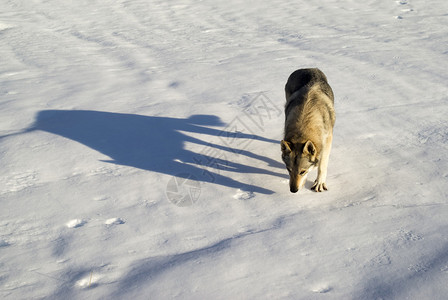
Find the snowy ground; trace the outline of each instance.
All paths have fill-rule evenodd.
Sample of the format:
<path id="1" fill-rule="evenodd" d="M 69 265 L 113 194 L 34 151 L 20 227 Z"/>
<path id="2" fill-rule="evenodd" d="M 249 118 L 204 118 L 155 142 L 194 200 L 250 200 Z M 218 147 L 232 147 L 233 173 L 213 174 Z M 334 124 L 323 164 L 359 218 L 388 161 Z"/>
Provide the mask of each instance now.
<path id="1" fill-rule="evenodd" d="M 0 0 L 0 298 L 13 299 L 400 299 L 445 299 L 448 292 L 448 51 L 448 2 L 439 0 L 303 1 L 299 5 L 289 1 L 169 1 L 112 1 Z M 289 193 L 287 173 L 280 161 L 284 100 L 283 87 L 290 73 L 300 67 L 318 67 L 325 72 L 334 91 L 337 119 L 329 169 L 328 192 L 318 194 L 309 190 L 314 174 L 304 189 L 296 194 Z"/>

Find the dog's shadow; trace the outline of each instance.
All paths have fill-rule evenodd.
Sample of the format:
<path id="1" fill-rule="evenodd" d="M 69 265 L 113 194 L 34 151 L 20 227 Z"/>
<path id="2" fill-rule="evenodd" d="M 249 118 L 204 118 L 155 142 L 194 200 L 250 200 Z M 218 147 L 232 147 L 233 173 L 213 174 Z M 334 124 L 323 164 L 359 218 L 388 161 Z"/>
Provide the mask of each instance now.
<path id="1" fill-rule="evenodd" d="M 312 190 L 312 188 L 314 184 L 315 180 L 314 180 L 307 178 L 307 179 L 304 185 L 304 188 L 308 190 Z"/>
<path id="2" fill-rule="evenodd" d="M 208 182 L 233 188 L 266 194 L 270 194 L 274 192 L 263 187 L 240 182 L 220 174 L 220 170 L 251 174 L 263 174 L 283 177 L 283 174 L 252 166 L 239 164 L 228 160 L 190 151 L 184 147 L 187 142 L 201 145 L 225 152 L 235 152 L 261 161 L 271 166 L 282 168 L 280 163 L 269 158 L 247 151 L 233 148 L 220 144 L 214 144 L 195 138 L 184 133 L 196 133 L 211 136 L 226 136 L 233 134 L 233 138 L 246 139 L 256 139 L 269 143 L 279 143 L 277 141 L 250 134 L 226 132 L 213 127 L 223 128 L 225 124 L 217 117 L 212 115 L 195 115 L 188 118 L 175 118 L 81 110 L 45 110 L 38 113 L 34 125 L 30 130 L 40 130 L 56 134 L 83 144 L 104 154 L 111 158 L 108 162 L 175 176 L 188 177 L 192 175 L 202 182 Z"/>

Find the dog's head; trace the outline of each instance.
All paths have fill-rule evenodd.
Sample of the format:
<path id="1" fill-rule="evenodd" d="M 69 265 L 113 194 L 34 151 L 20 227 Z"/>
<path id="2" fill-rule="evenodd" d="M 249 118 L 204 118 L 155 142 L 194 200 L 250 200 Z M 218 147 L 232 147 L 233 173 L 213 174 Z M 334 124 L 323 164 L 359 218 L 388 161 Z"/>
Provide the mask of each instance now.
<path id="1" fill-rule="evenodd" d="M 315 145 L 309 140 L 302 144 L 294 144 L 290 142 L 282 140 L 281 143 L 282 159 L 284 162 L 289 173 L 290 179 L 290 192 L 295 193 L 302 188 L 306 180 L 306 176 L 311 169 L 316 166 L 318 162 L 317 155 L 317 151 Z"/>

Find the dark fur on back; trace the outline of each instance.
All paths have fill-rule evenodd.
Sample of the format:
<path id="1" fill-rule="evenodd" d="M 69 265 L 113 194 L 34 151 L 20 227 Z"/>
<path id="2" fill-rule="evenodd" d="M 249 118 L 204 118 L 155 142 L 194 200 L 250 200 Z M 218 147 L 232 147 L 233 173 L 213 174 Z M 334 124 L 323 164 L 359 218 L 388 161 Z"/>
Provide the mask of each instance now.
<path id="1" fill-rule="evenodd" d="M 310 68 L 306 69 L 301 69 L 297 70 L 290 75 L 287 82 L 285 86 L 285 92 L 287 101 L 291 95 L 295 92 L 305 87 L 310 87 L 318 82 L 321 86 L 322 91 L 326 94 L 332 99 L 334 98 L 333 92 L 327 81 L 325 74 L 317 68 Z"/>
<path id="2" fill-rule="evenodd" d="M 302 101 L 304 99 L 304 95 L 308 93 L 310 88 L 315 85 L 319 86 L 321 91 L 328 96 L 334 104 L 334 95 L 332 90 L 330 86 L 327 81 L 327 78 L 323 72 L 317 68 L 308 68 L 306 69 L 300 69 L 293 72 L 289 77 L 285 87 L 286 102 L 285 109 L 285 117 L 287 117 L 291 109 L 298 101 Z M 296 92 L 293 99 L 291 96 Z M 334 120 L 331 121 L 334 123 Z"/>

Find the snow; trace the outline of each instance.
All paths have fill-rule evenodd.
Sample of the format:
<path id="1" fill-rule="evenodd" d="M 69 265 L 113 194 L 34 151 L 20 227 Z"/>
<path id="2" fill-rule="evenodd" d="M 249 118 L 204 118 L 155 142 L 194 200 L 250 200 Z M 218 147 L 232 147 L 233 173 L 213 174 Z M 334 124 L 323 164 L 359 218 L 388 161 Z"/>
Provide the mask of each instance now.
<path id="1" fill-rule="evenodd" d="M 0 299 L 318 299 L 445 299 L 448 292 L 448 114 L 447 3 L 439 0 L 379 1 L 280 1 L 164 1 L 110 1 L 0 0 L 0 216 Z M 327 182 L 330 191 L 315 194 L 310 189 L 316 173 L 311 173 L 304 189 L 296 194 L 289 193 L 287 173 L 279 157 L 283 126 L 284 85 L 290 73 L 301 67 L 318 67 L 326 74 L 335 93 L 336 124 Z"/>

